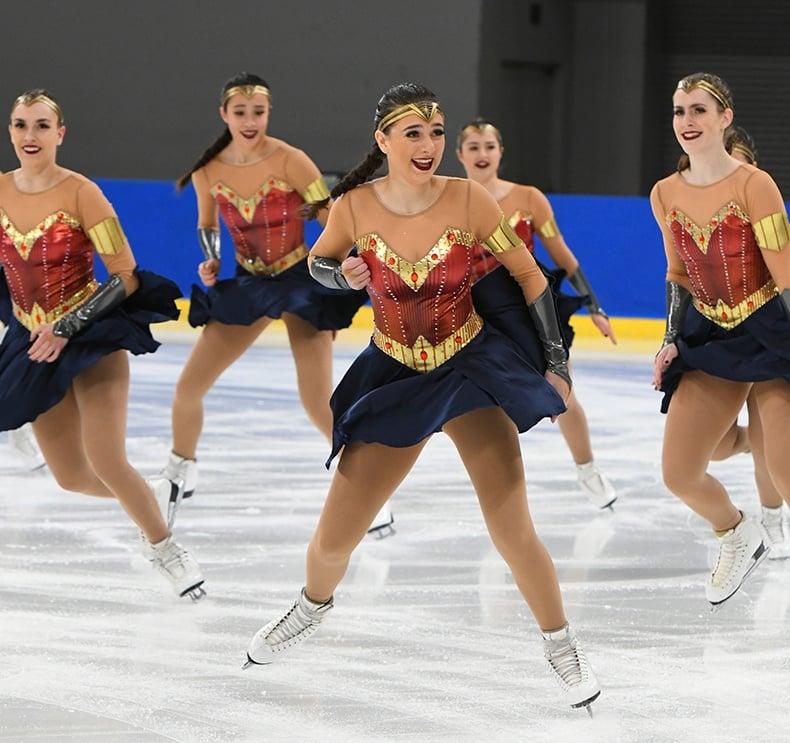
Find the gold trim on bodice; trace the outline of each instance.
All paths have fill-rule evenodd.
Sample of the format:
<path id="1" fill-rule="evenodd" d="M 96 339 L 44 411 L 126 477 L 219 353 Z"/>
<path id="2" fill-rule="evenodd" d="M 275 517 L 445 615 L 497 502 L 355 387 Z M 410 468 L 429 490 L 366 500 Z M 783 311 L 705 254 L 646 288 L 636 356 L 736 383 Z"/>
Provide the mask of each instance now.
<path id="1" fill-rule="evenodd" d="M 30 313 L 26 313 L 17 304 L 13 302 L 13 315 L 27 330 L 32 330 L 36 327 L 57 321 L 59 318 L 83 304 L 100 286 L 94 278 L 84 287 L 49 312 L 45 311 L 35 302 Z"/>
<path id="2" fill-rule="evenodd" d="M 99 254 L 114 255 L 120 251 L 126 242 L 126 237 L 117 217 L 108 217 L 88 230 L 87 234 L 92 243 Z"/>
<path id="3" fill-rule="evenodd" d="M 771 280 L 746 298 L 734 307 L 730 307 L 722 299 L 718 300 L 715 306 L 709 305 L 695 299 L 695 306 L 702 315 L 717 325 L 729 330 L 735 327 L 776 296 L 778 291 L 775 283 Z"/>
<path id="4" fill-rule="evenodd" d="M 698 225 L 680 210 L 674 208 L 667 214 L 666 223 L 670 227 L 673 222 L 677 222 L 689 233 L 697 247 L 703 254 L 707 254 L 710 239 L 713 233 L 717 230 L 724 219 L 729 216 L 734 216 L 747 222 L 749 221 L 748 216 L 737 203 L 731 201 L 717 212 L 705 226 Z"/>
<path id="5" fill-rule="evenodd" d="M 752 225 L 754 231 L 757 244 L 764 249 L 779 252 L 785 248 L 790 240 L 790 225 L 786 212 L 780 212 L 765 217 Z"/>
<path id="6" fill-rule="evenodd" d="M 532 215 L 521 210 L 517 209 L 508 219 L 509 225 L 515 230 L 516 226 L 521 222 L 532 223 Z"/>
<path id="7" fill-rule="evenodd" d="M 271 190 L 276 189 L 287 192 L 295 191 L 289 184 L 272 176 L 257 189 L 253 195 L 245 199 L 238 195 L 235 190 L 220 182 L 211 187 L 211 192 L 216 200 L 219 195 L 233 204 L 238 212 L 248 223 L 252 223 L 257 206 L 262 202 Z"/>
<path id="8" fill-rule="evenodd" d="M 383 352 L 406 366 L 420 372 L 428 372 L 438 367 L 467 345 L 482 329 L 483 323 L 479 315 L 473 311 L 463 325 L 444 340 L 435 346 L 429 343 L 421 334 L 410 348 L 387 336 L 376 327 L 373 332 L 373 342 Z"/>
<path id="9" fill-rule="evenodd" d="M 39 238 L 52 224 L 59 222 L 67 225 L 76 230 L 82 231 L 81 223 L 77 219 L 65 212 L 61 211 L 48 215 L 35 227 L 24 233 L 18 230 L 5 212 L 0 208 L 0 225 L 13 243 L 18 253 L 23 259 L 27 260 L 34 245 Z"/>
<path id="10" fill-rule="evenodd" d="M 416 292 L 421 288 L 433 268 L 445 258 L 454 245 L 461 244 L 470 247 L 474 246 L 476 241 L 471 232 L 452 228 L 448 228 L 424 257 L 415 263 L 410 262 L 396 254 L 377 233 L 368 233 L 358 238 L 355 242 L 359 251 L 373 250 L 380 262 L 399 276 L 405 284 Z"/>
<path id="11" fill-rule="evenodd" d="M 308 247 L 303 243 L 292 251 L 279 258 L 273 264 L 268 265 L 257 255 L 254 260 L 242 257 L 237 251 L 236 256 L 237 261 L 245 270 L 254 275 L 274 276 L 283 272 L 302 260 L 308 255 Z"/>

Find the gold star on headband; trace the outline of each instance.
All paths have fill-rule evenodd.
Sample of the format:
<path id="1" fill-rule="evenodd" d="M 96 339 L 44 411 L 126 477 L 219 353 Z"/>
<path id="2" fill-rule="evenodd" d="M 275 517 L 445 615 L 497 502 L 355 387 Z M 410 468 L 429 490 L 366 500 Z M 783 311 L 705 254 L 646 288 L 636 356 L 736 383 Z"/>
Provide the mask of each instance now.
<path id="1" fill-rule="evenodd" d="M 377 128 L 379 131 L 383 131 L 396 122 L 409 115 L 416 115 L 428 122 L 435 116 L 442 113 L 438 103 L 431 101 L 432 102 L 409 103 L 395 109 L 381 119 Z"/>
<path id="2" fill-rule="evenodd" d="M 698 88 L 707 92 L 725 108 L 732 108 L 731 104 L 726 98 L 724 94 L 713 84 L 703 79 L 692 81 L 684 79 L 677 83 L 677 88 L 687 93 Z"/>
<path id="3" fill-rule="evenodd" d="M 247 85 L 234 86 L 225 91 L 223 95 L 222 106 L 224 107 L 232 96 L 239 94 L 251 99 L 255 94 L 264 94 L 271 102 L 271 95 L 269 89 L 262 85 L 255 85 L 249 84 Z"/>

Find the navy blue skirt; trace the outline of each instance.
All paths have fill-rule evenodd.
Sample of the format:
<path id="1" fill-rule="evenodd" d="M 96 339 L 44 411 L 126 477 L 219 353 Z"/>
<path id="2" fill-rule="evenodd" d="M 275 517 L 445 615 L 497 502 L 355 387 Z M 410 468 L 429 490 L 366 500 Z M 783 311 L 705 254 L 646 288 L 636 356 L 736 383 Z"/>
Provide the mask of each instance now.
<path id="1" fill-rule="evenodd" d="M 320 284 L 310 276 L 306 260 L 302 260 L 283 272 L 273 276 L 253 275 L 237 265 L 235 278 L 219 281 L 206 292 L 196 285 L 192 286 L 189 315 L 190 326 L 199 327 L 213 319 L 224 324 L 250 326 L 262 317 L 278 319 L 285 313 L 291 313 L 306 321 L 319 330 L 337 330 L 348 327 L 357 311 L 369 299 L 366 290 L 346 291 L 330 289 Z"/>
<path id="2" fill-rule="evenodd" d="M 546 367 L 543 348 L 528 309 L 526 301 L 520 286 L 504 267 L 498 267 L 474 284 L 472 288 L 472 299 L 476 310 L 485 321 L 515 342 L 532 365 L 543 373 Z M 565 273 L 560 269 L 558 273 L 548 271 L 547 275 L 560 322 L 560 330 L 566 345 L 569 349 L 575 334 L 568 320 L 582 306 L 582 298 L 558 293 L 557 287 Z"/>
<path id="3" fill-rule="evenodd" d="M 783 301 L 778 295 L 734 328 L 727 330 L 712 322 L 690 307 L 685 318 L 683 330 L 677 341 L 679 355 L 662 375 L 662 389 L 664 393 L 661 408 L 662 413 L 667 413 L 671 398 L 685 371 L 700 370 L 717 377 L 740 382 L 756 382 L 782 378 L 790 381 L 790 319 Z"/>
<path id="4" fill-rule="evenodd" d="M 326 467 L 345 444 L 357 441 L 403 447 L 414 445 L 440 430 L 450 420 L 479 408 L 500 407 L 514 422 L 519 432 L 524 432 L 544 418 L 561 414 L 566 408 L 560 396 L 545 379 L 542 373 L 527 361 L 514 342 L 494 329 L 485 325 L 479 334 L 466 346 L 437 368 L 427 373 L 415 371 L 382 352 L 372 341 L 352 364 L 336 388 L 330 402 L 334 418 L 332 450 Z"/>
<path id="5" fill-rule="evenodd" d="M 51 363 L 31 361 L 27 354 L 30 344 L 30 331 L 16 320 L 12 320 L 0 347 L 0 430 L 12 430 L 36 418 L 62 400 L 70 387 L 74 378 L 101 358 L 122 348 L 136 355 L 153 352 L 160 345 L 151 334 L 149 324 L 178 319 L 179 311 L 174 301 L 182 295 L 178 286 L 170 280 L 148 271 L 136 271 L 140 286 L 136 292 L 105 317 L 93 323 L 67 343 L 57 360 Z"/>

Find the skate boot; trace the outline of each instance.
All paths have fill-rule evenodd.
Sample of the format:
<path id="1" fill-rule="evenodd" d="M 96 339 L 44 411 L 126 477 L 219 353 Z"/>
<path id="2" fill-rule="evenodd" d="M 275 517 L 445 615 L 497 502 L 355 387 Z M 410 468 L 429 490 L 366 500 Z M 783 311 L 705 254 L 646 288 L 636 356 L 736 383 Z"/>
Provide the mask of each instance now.
<path id="1" fill-rule="evenodd" d="M 378 539 L 383 539 L 396 533 L 392 525 L 394 522 L 394 516 L 390 508 L 388 500 L 382 507 L 374 519 L 371 525 L 367 530 L 369 534 L 373 534 Z"/>
<path id="2" fill-rule="evenodd" d="M 143 546 L 143 554 L 153 565 L 170 583 L 175 593 L 180 597 L 187 596 L 196 602 L 206 595 L 202 587 L 204 580 L 201 570 L 198 564 L 180 544 L 176 542 L 172 535 L 156 543 L 151 543 L 141 534 Z"/>
<path id="3" fill-rule="evenodd" d="M 172 482 L 178 482 L 179 480 L 183 482 L 183 499 L 189 499 L 192 495 L 198 483 L 198 473 L 196 459 L 187 459 L 171 452 L 167 464 L 158 475 Z"/>
<path id="4" fill-rule="evenodd" d="M 737 591 L 751 573 L 768 555 L 769 547 L 765 544 L 760 529 L 749 521 L 742 514 L 742 520 L 733 528 L 717 536 L 720 541 L 719 556 L 706 587 L 706 598 L 715 607 L 725 602 Z"/>
<path id="5" fill-rule="evenodd" d="M 614 488 L 608 479 L 599 470 L 593 460 L 585 464 L 576 465 L 578 482 L 581 488 L 590 499 L 594 506 L 601 509 L 611 507 L 616 500 L 617 496 Z"/>
<path id="6" fill-rule="evenodd" d="M 763 538 L 766 545 L 770 548 L 769 559 L 781 559 L 790 557 L 790 539 L 786 533 L 783 521 L 783 511 L 782 506 L 775 508 L 763 506 L 761 508 L 762 515 L 760 524 Z"/>
<path id="7" fill-rule="evenodd" d="M 168 530 L 172 529 L 175 519 L 176 512 L 183 498 L 183 481 L 172 481 L 159 476 L 145 479 L 156 500 L 167 526 Z"/>
<path id="8" fill-rule="evenodd" d="M 544 654 L 551 674 L 559 686 L 566 700 L 572 708 L 587 707 L 600 696 L 600 686 L 596 677 L 589 665 L 587 658 L 574 633 L 567 624 L 557 631 L 542 633 Z"/>
<path id="9" fill-rule="evenodd" d="M 255 634 L 248 647 L 247 658 L 243 668 L 253 665 L 264 665 L 272 662 L 276 654 L 288 649 L 311 636 L 316 630 L 333 606 L 333 599 L 322 604 L 316 603 L 308 599 L 303 588 L 299 597 L 287 612 L 263 627 Z"/>
<path id="10" fill-rule="evenodd" d="M 16 429 L 8 431 L 8 436 L 9 442 L 14 449 L 22 455 L 30 470 L 33 471 L 43 468 L 46 463 L 36 441 L 35 436 L 29 423 Z"/>

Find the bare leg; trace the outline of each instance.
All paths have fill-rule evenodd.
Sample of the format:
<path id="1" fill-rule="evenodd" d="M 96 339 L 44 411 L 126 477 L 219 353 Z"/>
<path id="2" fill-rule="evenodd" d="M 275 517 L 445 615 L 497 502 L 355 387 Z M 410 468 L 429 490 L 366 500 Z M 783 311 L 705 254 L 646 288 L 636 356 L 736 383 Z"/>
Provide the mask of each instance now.
<path id="1" fill-rule="evenodd" d="M 750 439 L 751 423 L 748 427 L 738 425 L 737 419 L 735 420 L 715 449 L 711 457 L 711 461 L 722 461 L 738 454 L 748 452 L 752 446 Z"/>
<path id="2" fill-rule="evenodd" d="M 697 370 L 684 374 L 670 404 L 665 427 L 662 457 L 663 478 L 667 487 L 694 511 L 708 521 L 715 530 L 726 530 L 736 525 L 741 519 L 740 511 L 735 507 L 723 485 L 708 473 L 707 469 L 711 456 L 743 405 L 750 388 L 750 384 L 728 381 Z"/>
<path id="3" fill-rule="evenodd" d="M 328 601 L 345 574 L 351 554 L 365 535 L 370 524 L 378 511 L 410 471 L 428 439 L 412 447 L 395 448 L 377 444 L 353 443 L 345 447 L 330 487 L 316 531 L 311 540 L 307 554 L 306 595 L 318 604 Z"/>
<path id="4" fill-rule="evenodd" d="M 557 419 L 560 430 L 565 439 L 574 461 L 578 465 L 587 463 L 593 460 L 593 455 L 587 419 L 585 413 L 573 390 L 567 404 L 567 411 Z"/>
<path id="5" fill-rule="evenodd" d="M 566 622 L 559 586 L 553 563 L 546 549 L 536 534 L 527 503 L 522 457 L 515 425 L 500 408 L 486 408 L 471 412 L 446 424 L 444 430 L 456 446 L 474 485 L 492 541 L 512 571 L 517 585 L 542 630 L 551 631 L 563 627 Z"/>
<path id="6" fill-rule="evenodd" d="M 756 406 L 763 436 L 762 445 L 768 475 L 776 492 L 781 495 L 785 502 L 790 506 L 790 459 L 787 455 L 786 437 L 787 433 L 787 424 L 790 419 L 790 386 L 785 380 L 771 380 L 771 381 L 755 383 L 753 390 Z"/>
<path id="7" fill-rule="evenodd" d="M 324 331 L 318 330 L 308 322 L 292 314 L 287 313 L 282 316 L 289 335 L 289 340 L 296 367 L 298 388 L 301 401 L 307 415 L 319 431 L 331 442 L 332 433 L 332 417 L 329 402 L 333 388 L 332 365 L 332 331 Z"/>
<path id="8" fill-rule="evenodd" d="M 763 427 L 756 399 L 756 394 L 753 389 L 747 400 L 747 405 L 749 416 L 749 436 L 751 443 L 752 456 L 754 461 L 755 479 L 761 505 L 770 508 L 776 508 L 781 507 L 783 500 L 781 493 L 776 488 L 769 472 L 765 456 Z M 790 505 L 790 496 L 788 501 Z"/>
<path id="9" fill-rule="evenodd" d="M 224 324 L 212 320 L 205 326 L 193 348 L 177 383 L 173 401 L 172 416 L 173 452 L 186 459 L 195 459 L 197 447 L 203 425 L 203 399 L 222 373 L 247 350 L 261 333 L 271 322 L 271 318 L 263 317 L 250 326 Z"/>

